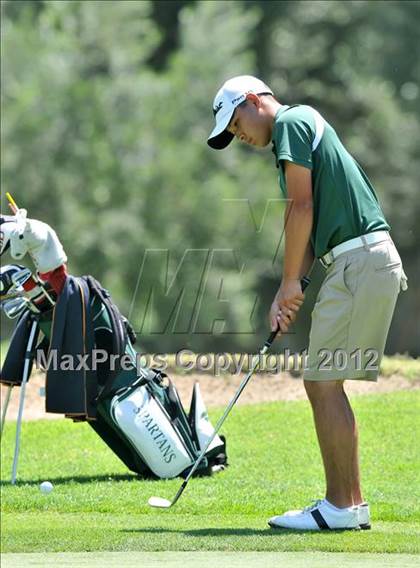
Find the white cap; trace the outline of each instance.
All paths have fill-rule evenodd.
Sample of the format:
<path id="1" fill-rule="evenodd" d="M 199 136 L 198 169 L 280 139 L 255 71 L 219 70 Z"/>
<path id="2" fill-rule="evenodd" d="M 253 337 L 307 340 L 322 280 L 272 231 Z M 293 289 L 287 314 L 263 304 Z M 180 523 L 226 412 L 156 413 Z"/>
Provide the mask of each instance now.
<path id="1" fill-rule="evenodd" d="M 231 142 L 234 136 L 226 130 L 227 127 L 237 106 L 244 102 L 248 93 L 261 94 L 273 94 L 272 90 L 263 82 L 259 79 L 253 76 L 247 75 L 242 75 L 230 79 L 225 82 L 216 95 L 213 104 L 213 112 L 216 120 L 216 124 L 207 141 L 208 145 L 215 149 L 223 149 Z"/>

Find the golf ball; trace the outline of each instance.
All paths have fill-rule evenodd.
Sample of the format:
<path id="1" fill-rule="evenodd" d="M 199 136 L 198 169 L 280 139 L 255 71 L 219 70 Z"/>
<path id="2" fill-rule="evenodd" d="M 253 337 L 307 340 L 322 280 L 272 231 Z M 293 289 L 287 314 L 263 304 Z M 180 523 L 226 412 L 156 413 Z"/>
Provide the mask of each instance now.
<path id="1" fill-rule="evenodd" d="M 48 481 L 45 481 L 40 484 L 40 491 L 45 494 L 46 494 L 50 493 L 53 489 L 53 487 L 52 483 Z"/>

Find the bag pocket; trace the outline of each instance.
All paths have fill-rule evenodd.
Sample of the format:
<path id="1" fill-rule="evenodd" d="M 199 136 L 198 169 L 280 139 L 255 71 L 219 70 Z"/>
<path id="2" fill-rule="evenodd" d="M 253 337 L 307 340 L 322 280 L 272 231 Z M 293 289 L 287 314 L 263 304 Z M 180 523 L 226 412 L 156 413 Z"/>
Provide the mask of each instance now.
<path id="1" fill-rule="evenodd" d="M 161 478 L 174 478 L 194 462 L 195 457 L 191 454 L 180 433 L 175 427 L 166 411 L 158 400 L 150 394 L 146 386 L 142 386 L 130 392 L 128 396 L 114 396 L 111 405 L 111 415 L 116 425 L 132 445 L 143 460 L 154 474 Z"/>

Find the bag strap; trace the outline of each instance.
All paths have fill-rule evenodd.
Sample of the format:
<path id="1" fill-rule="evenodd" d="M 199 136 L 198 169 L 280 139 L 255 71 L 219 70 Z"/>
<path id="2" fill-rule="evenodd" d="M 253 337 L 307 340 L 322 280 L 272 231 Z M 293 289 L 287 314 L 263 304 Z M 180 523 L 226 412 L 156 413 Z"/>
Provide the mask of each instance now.
<path id="1" fill-rule="evenodd" d="M 108 377 L 97 398 L 97 400 L 106 396 L 111 390 L 113 381 L 120 371 L 119 362 L 121 357 L 124 355 L 128 341 L 126 328 L 124 324 L 124 319 L 111 297 L 108 291 L 102 287 L 96 279 L 89 275 L 84 277 L 92 294 L 98 298 L 105 307 L 111 320 L 112 332 L 112 354 L 118 356 L 117 360 L 117 364 L 113 370 L 109 370 Z"/>

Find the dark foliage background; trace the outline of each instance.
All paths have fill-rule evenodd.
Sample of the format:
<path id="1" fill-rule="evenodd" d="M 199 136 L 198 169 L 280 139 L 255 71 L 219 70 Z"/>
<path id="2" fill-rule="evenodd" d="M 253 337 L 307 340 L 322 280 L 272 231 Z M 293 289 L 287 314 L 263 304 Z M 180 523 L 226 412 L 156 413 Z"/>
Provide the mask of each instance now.
<path id="1" fill-rule="evenodd" d="M 419 165 L 420 161 L 420 44 L 419 39 L 420 3 L 416 1 L 154 1 L 13 1 L 2 2 L 2 194 L 8 190 L 32 217 L 42 219 L 55 227 L 69 256 L 69 270 L 74 274 L 92 273 L 103 282 L 142 335 L 141 344 L 148 351 L 174 351 L 183 347 L 206 351 L 226 349 L 254 350 L 267 333 L 266 315 L 281 274 L 282 208 L 271 149 L 257 152 L 233 144 L 226 152 L 212 152 L 205 143 L 213 122 L 211 105 L 216 90 L 228 76 L 246 73 L 257 74 L 271 85 L 281 103 L 307 103 L 316 106 L 333 125 L 374 183 L 390 223 L 409 278 L 410 290 L 400 297 L 386 351 L 420 355 L 420 269 L 418 248 L 420 243 Z M 323 271 L 319 268 L 297 331 L 287 339 L 297 349 L 305 345 L 310 309 Z"/>

